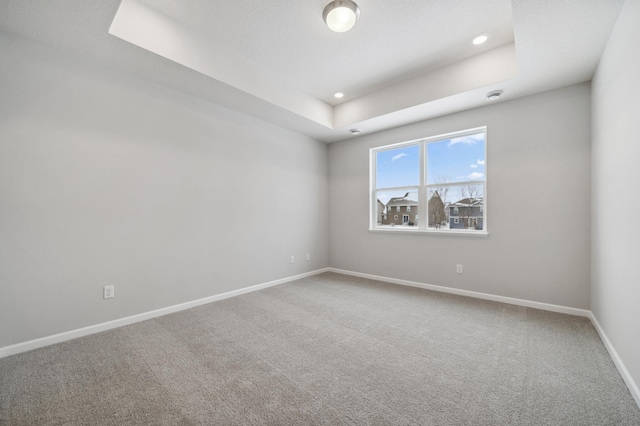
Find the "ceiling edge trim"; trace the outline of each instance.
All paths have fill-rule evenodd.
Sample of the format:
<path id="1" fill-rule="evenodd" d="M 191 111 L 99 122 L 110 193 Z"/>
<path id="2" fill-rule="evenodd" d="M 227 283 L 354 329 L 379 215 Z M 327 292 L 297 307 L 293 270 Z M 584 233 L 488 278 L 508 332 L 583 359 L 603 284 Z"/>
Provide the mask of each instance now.
<path id="1" fill-rule="evenodd" d="M 444 67 L 429 73 L 391 85 L 372 93 L 334 107 L 334 128 L 340 128 L 363 122 L 371 119 L 418 106 L 500 82 L 511 79 L 517 76 L 517 66 L 515 44 L 511 43 Z"/>

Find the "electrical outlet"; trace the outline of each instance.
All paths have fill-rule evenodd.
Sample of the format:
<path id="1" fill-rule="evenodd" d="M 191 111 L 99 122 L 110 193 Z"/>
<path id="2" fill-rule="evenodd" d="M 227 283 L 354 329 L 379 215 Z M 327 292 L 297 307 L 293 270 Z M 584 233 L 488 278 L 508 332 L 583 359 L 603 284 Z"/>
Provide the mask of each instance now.
<path id="1" fill-rule="evenodd" d="M 296 257 L 292 256 L 290 258 L 290 263 L 293 264 L 294 264 L 295 260 L 295 258 Z"/>
<path id="2" fill-rule="evenodd" d="M 310 253 L 307 253 L 306 256 L 306 260 L 309 261 L 311 260 L 311 256 Z"/>
<path id="3" fill-rule="evenodd" d="M 109 285 L 111 286 L 104 286 L 103 289 L 103 298 L 105 299 L 110 298 L 114 298 L 115 296 L 115 286 L 113 285 Z"/>
<path id="4" fill-rule="evenodd" d="M 456 267 L 456 271 L 458 274 L 462 274 L 463 272 L 463 265 L 459 264 L 457 264 Z"/>

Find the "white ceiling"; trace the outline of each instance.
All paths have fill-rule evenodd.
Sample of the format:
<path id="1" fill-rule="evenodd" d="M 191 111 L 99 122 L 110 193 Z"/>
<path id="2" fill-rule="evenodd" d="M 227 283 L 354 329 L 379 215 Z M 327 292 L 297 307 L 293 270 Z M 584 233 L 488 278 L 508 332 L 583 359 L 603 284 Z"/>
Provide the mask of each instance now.
<path id="1" fill-rule="evenodd" d="M 358 0 L 362 10 L 361 18 L 353 30 L 341 34 L 330 31 L 322 21 L 321 12 L 328 0 L 296 1 L 273 1 L 235 0 L 231 2 L 156 0 L 140 0 L 145 4 L 188 27 L 207 36 L 212 42 L 224 45 L 231 51 L 253 62 L 263 69 L 286 80 L 293 87 L 329 103 L 334 103 L 333 93 L 343 89 L 347 100 L 367 93 L 375 87 L 394 82 L 400 78 L 427 71 L 514 41 L 510 0 L 466 0 L 450 1 L 406 0 L 400 1 Z M 491 33 L 492 37 L 486 46 L 478 47 L 469 43 L 472 37 L 483 32 Z"/>
<path id="2" fill-rule="evenodd" d="M 320 17 L 327 0 L 233 0 L 109 0 L 1 0 L 0 5 L 0 30 L 54 47 L 61 52 L 107 67 L 115 68 L 327 142 L 349 138 L 349 129 L 358 128 L 367 133 L 484 105 L 486 92 L 497 88 L 505 91 L 499 102 L 591 79 L 624 0 L 390 0 L 356 0 L 361 9 L 360 19 L 352 31 L 340 34 L 329 31 Z M 483 46 L 472 46 L 471 39 L 482 32 L 490 38 Z M 346 97 L 338 101 L 331 95 L 342 90 Z"/>

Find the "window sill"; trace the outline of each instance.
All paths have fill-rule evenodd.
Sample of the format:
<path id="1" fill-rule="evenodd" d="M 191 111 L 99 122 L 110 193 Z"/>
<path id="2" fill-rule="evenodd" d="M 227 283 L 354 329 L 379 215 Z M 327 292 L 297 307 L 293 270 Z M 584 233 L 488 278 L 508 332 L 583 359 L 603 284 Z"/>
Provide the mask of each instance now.
<path id="1" fill-rule="evenodd" d="M 467 231 L 445 230 L 419 229 L 412 229 L 404 227 L 396 227 L 392 228 L 369 228 L 368 231 L 375 233 L 391 233 L 400 234 L 423 235 L 453 236 L 460 237 L 471 237 L 475 238 L 480 237 L 488 237 L 489 233 L 486 231 Z"/>

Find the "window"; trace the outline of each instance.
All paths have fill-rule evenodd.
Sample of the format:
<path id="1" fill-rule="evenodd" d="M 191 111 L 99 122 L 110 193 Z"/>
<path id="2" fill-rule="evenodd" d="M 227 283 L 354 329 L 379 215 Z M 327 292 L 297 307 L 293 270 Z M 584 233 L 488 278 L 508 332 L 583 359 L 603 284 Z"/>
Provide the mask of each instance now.
<path id="1" fill-rule="evenodd" d="M 370 149 L 371 185 L 371 230 L 403 231 L 487 235 L 486 179 L 486 127 L 478 128 Z M 402 222 L 398 223 L 398 215 L 394 216 L 394 220 L 384 219 L 380 223 L 376 215 L 378 202 L 389 209 L 396 205 L 396 212 L 401 212 L 400 205 L 405 206 L 405 212 L 416 212 L 414 222 L 409 221 L 409 215 L 402 215 Z M 426 217 L 422 222 L 417 221 L 419 216 Z"/>

